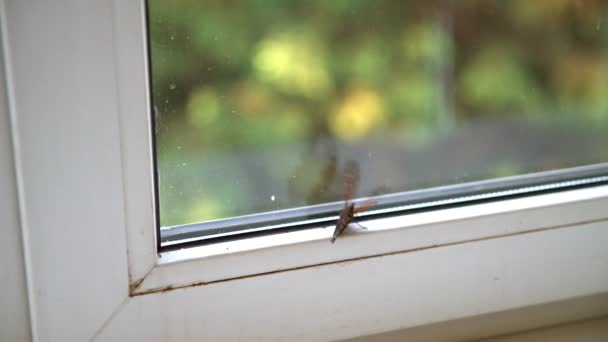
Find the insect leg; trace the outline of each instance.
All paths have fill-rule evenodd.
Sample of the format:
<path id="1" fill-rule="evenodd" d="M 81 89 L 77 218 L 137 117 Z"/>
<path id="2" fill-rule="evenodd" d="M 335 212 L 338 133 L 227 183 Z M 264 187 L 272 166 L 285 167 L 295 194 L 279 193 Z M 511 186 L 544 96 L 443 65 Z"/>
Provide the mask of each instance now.
<path id="1" fill-rule="evenodd" d="M 365 230 L 369 229 L 367 227 L 363 226 L 360 224 L 356 222 L 352 222 L 352 224 L 356 225 L 362 229 Z"/>

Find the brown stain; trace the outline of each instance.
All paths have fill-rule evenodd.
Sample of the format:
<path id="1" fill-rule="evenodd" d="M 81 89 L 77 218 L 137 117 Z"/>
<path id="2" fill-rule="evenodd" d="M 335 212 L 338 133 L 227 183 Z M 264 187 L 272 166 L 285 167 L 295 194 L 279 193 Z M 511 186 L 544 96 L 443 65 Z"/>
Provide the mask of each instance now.
<path id="1" fill-rule="evenodd" d="M 130 284 L 129 285 L 129 294 L 131 297 L 136 290 L 143 282 L 145 278 L 146 277 L 141 277 L 143 278 L 138 279 Z"/>
<path id="2" fill-rule="evenodd" d="M 205 282 L 197 282 L 181 285 L 170 285 L 162 287 L 144 290 L 139 293 L 136 288 L 129 296 L 133 297 L 150 294 L 163 293 L 173 290 L 217 284 L 245 279 L 307 269 L 312 269 L 332 265 L 346 266 L 358 261 L 395 255 L 413 253 L 440 247 L 445 247 L 459 245 L 476 242 L 492 240 L 500 238 L 516 236 L 577 226 L 596 222 L 605 221 L 605 219 L 598 219 L 544 228 L 540 228 L 519 232 L 502 234 L 489 237 L 485 237 L 449 243 L 438 244 L 401 251 L 388 252 L 336 261 L 326 262 L 312 265 L 308 265 L 289 268 L 241 276 L 211 281 Z"/>
<path id="3" fill-rule="evenodd" d="M 275 274 L 306 269 L 311 269 L 318 268 L 330 265 L 337 265 L 341 267 L 344 267 L 357 261 L 393 255 L 402 254 L 424 250 L 447 245 L 433 245 L 431 246 L 423 247 L 406 251 L 392 252 L 378 254 L 348 259 L 344 260 L 327 262 L 311 265 L 301 266 L 277 270 L 229 278 L 206 282 L 198 282 L 182 285 L 170 285 L 162 287 L 149 289 L 144 291 L 131 293 L 131 297 L 134 297 L 148 294 L 159 293 L 163 293 L 172 290 L 188 288 L 198 286 L 203 286 L 223 283 L 238 280 L 246 279 Z"/>
<path id="4" fill-rule="evenodd" d="M 130 283 L 128 293 L 129 293 L 129 297 L 132 297 L 139 287 L 144 281 L 149 274 L 151 273 L 154 268 L 155 267 L 150 267 L 152 268 L 149 268 L 144 276 Z M 132 275 L 130 271 L 129 273 L 129 279 L 133 278 L 132 277 Z"/>

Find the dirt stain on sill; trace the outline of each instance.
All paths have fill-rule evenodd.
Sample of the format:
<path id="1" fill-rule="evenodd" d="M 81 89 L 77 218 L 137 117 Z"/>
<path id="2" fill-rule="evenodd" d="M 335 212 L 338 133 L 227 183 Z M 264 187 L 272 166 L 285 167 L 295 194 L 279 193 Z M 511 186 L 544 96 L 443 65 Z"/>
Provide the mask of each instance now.
<path id="1" fill-rule="evenodd" d="M 318 268 L 330 265 L 335 265 L 346 266 L 358 261 L 389 256 L 416 252 L 441 247 L 453 246 L 482 241 L 527 234 L 566 228 L 571 226 L 591 223 L 604 220 L 592 220 L 584 222 L 578 222 L 575 224 L 567 224 L 559 226 L 548 227 L 498 235 L 448 243 L 438 244 L 402 251 L 389 252 L 348 259 L 295 267 L 241 276 L 229 278 L 206 282 L 197 282 L 181 285 L 171 285 L 139 291 L 136 290 L 140 286 L 144 279 L 139 280 L 130 286 L 131 290 L 129 296 L 132 297 L 158 293 L 163 293 L 174 290 L 223 283 L 232 281 L 293 271 Z"/>

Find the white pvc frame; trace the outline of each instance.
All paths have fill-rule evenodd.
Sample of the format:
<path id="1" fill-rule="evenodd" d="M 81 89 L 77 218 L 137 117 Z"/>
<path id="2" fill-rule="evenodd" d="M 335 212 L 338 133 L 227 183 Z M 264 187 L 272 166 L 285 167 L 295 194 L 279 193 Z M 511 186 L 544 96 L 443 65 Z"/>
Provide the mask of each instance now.
<path id="1" fill-rule="evenodd" d="M 33 340 L 96 341 L 139 340 L 154 341 L 245 340 L 334 340 L 418 326 L 608 293 L 608 186 L 603 186 L 367 222 L 368 231 L 346 236 L 332 245 L 327 241 L 332 229 L 327 227 L 196 248 L 157 255 L 154 228 L 153 185 L 145 37 L 144 5 L 142 0 L 36 2 L 2 0 L 3 35 L 19 203 Z M 563 315 L 534 322 L 544 324 L 608 313 L 608 305 L 574 311 L 562 306 Z M 483 334 L 496 334 L 510 331 L 498 326 Z M 481 337 L 480 332 L 470 331 L 466 338 Z"/>

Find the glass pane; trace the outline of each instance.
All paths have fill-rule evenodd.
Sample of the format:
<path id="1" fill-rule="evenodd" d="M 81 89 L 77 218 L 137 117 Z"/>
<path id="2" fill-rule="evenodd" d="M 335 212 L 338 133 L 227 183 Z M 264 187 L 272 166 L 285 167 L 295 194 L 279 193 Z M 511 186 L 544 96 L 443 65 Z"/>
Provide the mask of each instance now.
<path id="1" fill-rule="evenodd" d="M 578 1 L 480 0 L 476 1 L 322 0 L 301 1 L 273 0 L 184 0 L 180 1 L 148 0 L 153 101 L 156 113 L 157 157 L 161 227 L 165 227 L 341 201 L 345 198 L 344 180 L 348 167 L 359 170 L 354 198 L 374 196 L 605 163 L 608 156 L 608 1 Z"/>

